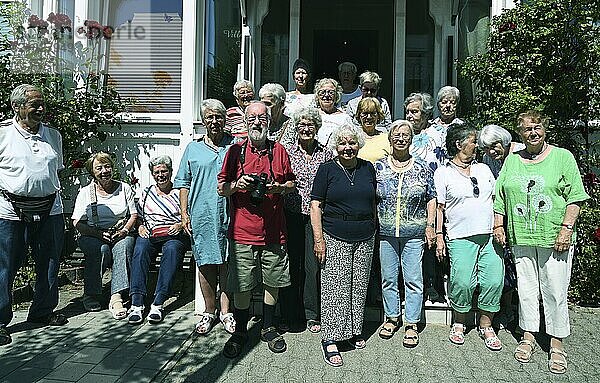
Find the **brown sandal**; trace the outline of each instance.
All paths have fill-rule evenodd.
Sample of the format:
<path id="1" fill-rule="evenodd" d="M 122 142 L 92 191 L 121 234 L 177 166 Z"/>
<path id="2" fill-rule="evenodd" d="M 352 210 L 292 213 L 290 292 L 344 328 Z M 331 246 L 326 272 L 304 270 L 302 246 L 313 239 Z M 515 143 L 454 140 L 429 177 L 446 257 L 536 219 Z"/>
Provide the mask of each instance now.
<path id="1" fill-rule="evenodd" d="M 562 374 L 566 373 L 567 369 L 567 354 L 564 350 L 552 347 L 551 346 L 549 353 L 548 369 L 554 374 Z M 555 356 L 555 358 L 552 357 Z"/>
<path id="2" fill-rule="evenodd" d="M 418 330 L 416 324 L 409 324 L 405 326 L 405 333 L 403 337 L 403 346 L 407 348 L 413 348 L 417 346 L 419 342 Z"/>
<path id="3" fill-rule="evenodd" d="M 396 318 L 396 320 L 389 318 L 386 319 L 386 320 L 381 327 L 381 328 L 378 334 L 380 338 L 387 340 L 392 338 L 394 334 L 398 331 L 399 327 L 400 327 L 399 322 Z"/>

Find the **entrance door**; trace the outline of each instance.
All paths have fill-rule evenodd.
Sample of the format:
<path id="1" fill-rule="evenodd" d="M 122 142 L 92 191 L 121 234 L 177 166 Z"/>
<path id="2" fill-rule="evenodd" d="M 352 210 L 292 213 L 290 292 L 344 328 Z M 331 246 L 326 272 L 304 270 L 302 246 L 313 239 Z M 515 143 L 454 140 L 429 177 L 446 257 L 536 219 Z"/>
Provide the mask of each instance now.
<path id="1" fill-rule="evenodd" d="M 313 67 L 314 79 L 326 77 L 338 78 L 337 66 L 343 61 L 352 61 L 358 67 L 358 75 L 366 70 L 376 71 L 383 79 L 379 94 L 387 100 L 392 105 L 393 68 L 394 14 L 394 0 L 374 0 L 366 2 L 361 0 L 301 0 L 300 27 L 300 56 L 308 61 Z"/>

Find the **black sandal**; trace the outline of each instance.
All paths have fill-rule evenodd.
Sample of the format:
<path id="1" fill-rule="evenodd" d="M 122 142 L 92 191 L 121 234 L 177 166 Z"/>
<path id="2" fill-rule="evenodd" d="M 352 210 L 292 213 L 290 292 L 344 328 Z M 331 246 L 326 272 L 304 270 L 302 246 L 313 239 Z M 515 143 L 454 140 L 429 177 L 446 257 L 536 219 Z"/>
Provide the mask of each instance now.
<path id="1" fill-rule="evenodd" d="M 394 320 L 390 318 L 387 318 L 385 322 L 383 324 L 378 334 L 380 338 L 387 340 L 392 338 L 394 335 L 398 330 L 400 326 L 398 320 Z M 389 324 L 393 326 L 391 329 L 385 326 Z"/>
<path id="2" fill-rule="evenodd" d="M 58 313 L 52 313 L 48 315 L 40 317 L 32 318 L 27 317 L 27 321 L 31 323 L 35 323 L 47 325 L 52 326 L 62 326 L 68 323 L 68 319 L 64 314 Z"/>
<path id="3" fill-rule="evenodd" d="M 241 353 L 243 347 L 247 341 L 248 337 L 247 333 L 235 332 L 225 343 L 223 351 L 223 355 L 228 358 L 234 358 L 238 357 Z"/>
<path id="4" fill-rule="evenodd" d="M 275 327 L 272 326 L 266 329 L 261 329 L 261 337 L 260 335 L 261 340 L 267 343 L 270 350 L 275 353 L 281 353 L 286 351 L 287 347 L 286 343 L 283 337 L 280 335 Z"/>
<path id="5" fill-rule="evenodd" d="M 409 348 L 413 348 L 417 346 L 419 342 L 418 329 L 416 324 L 405 325 L 405 333 L 403 337 L 403 341 L 402 343 L 404 347 Z M 408 333 L 408 331 L 414 331 L 414 335 Z"/>
<path id="6" fill-rule="evenodd" d="M 340 350 L 332 351 L 328 351 L 327 348 L 332 345 L 336 345 L 335 341 L 329 340 L 331 341 L 322 341 L 322 349 L 324 361 L 329 365 L 333 367 L 340 367 L 343 365 L 343 361 L 341 359 L 341 355 L 339 351 Z M 335 363 L 331 361 L 332 358 L 338 356 L 340 357 L 340 363 Z"/>
<path id="7" fill-rule="evenodd" d="M 0 327 L 0 346 L 6 345 L 11 343 L 12 341 L 12 339 L 5 327 Z"/>

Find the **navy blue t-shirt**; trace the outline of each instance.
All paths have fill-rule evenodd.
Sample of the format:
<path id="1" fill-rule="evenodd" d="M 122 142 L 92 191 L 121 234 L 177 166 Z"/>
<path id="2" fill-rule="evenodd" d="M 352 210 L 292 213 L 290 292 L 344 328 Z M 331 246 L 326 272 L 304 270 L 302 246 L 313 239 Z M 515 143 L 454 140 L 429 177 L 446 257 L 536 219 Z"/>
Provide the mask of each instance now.
<path id="1" fill-rule="evenodd" d="M 367 240 L 373 236 L 376 228 L 375 223 L 374 210 L 376 198 L 376 175 L 373 165 L 369 162 L 358 158 L 357 166 L 354 171 L 353 185 L 339 164 L 334 159 L 320 165 L 315 177 L 311 194 L 311 200 L 321 201 L 323 210 L 322 219 L 323 231 L 334 238 L 348 242 L 355 242 Z M 352 170 L 348 170 L 352 178 Z"/>

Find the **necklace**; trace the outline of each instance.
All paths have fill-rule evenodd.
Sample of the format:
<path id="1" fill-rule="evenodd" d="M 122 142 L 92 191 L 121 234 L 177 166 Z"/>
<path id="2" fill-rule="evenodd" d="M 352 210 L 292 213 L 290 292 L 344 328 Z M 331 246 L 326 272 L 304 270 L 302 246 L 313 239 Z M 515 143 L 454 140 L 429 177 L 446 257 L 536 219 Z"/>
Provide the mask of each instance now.
<path id="1" fill-rule="evenodd" d="M 545 152 L 548 146 L 548 145 L 545 141 L 543 145 L 543 146 L 539 153 L 535 154 L 530 153 L 525 150 L 523 151 L 525 155 L 526 158 L 530 160 L 535 160 Z"/>
<path id="2" fill-rule="evenodd" d="M 356 168 L 353 169 L 352 174 L 350 174 L 346 168 L 337 160 L 335 161 L 338 165 L 343 171 L 346 177 L 349 181 L 351 186 L 354 186 L 354 181 L 356 170 Z"/>
<path id="3" fill-rule="evenodd" d="M 400 161 L 396 159 L 392 156 L 389 156 L 390 160 L 389 162 L 393 168 L 397 171 L 402 172 L 406 170 L 411 166 L 413 162 L 413 158 L 411 157 L 410 156 L 408 160 Z"/>
<path id="4" fill-rule="evenodd" d="M 450 161 L 453 165 L 459 168 L 463 169 L 467 169 L 471 164 L 472 163 L 463 164 L 465 163 L 459 164 L 452 160 L 453 161 Z"/>

